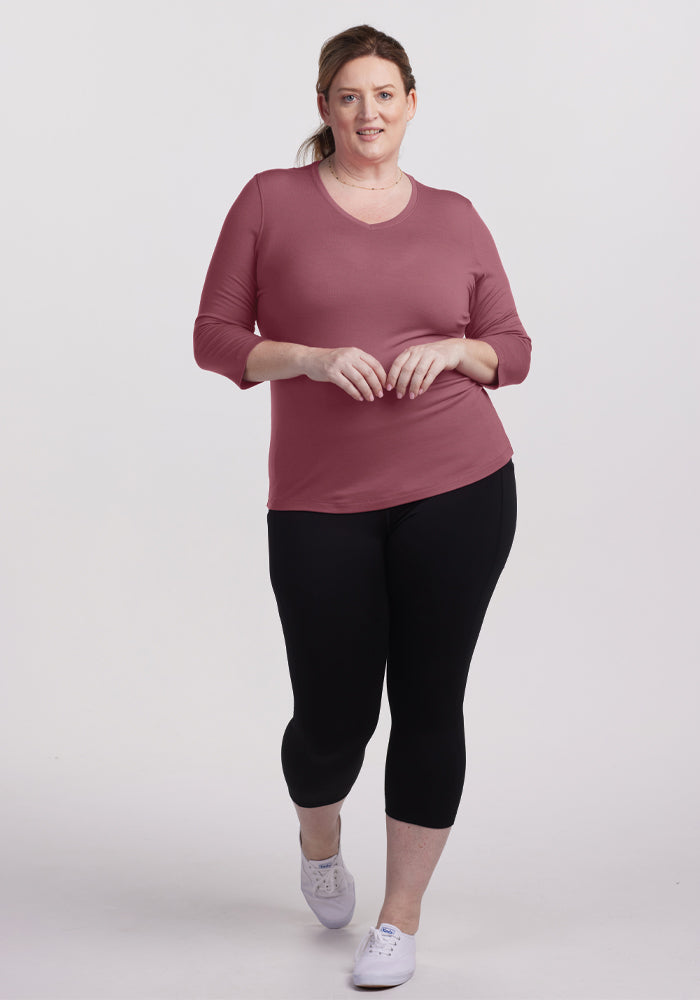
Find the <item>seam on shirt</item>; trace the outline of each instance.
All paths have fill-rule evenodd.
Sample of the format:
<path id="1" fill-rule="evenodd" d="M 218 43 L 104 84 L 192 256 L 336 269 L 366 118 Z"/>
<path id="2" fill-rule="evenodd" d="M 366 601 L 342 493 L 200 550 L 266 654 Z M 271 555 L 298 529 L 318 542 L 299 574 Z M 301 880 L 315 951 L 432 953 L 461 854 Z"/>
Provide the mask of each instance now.
<path id="1" fill-rule="evenodd" d="M 255 174 L 255 179 L 260 201 L 260 220 L 258 232 L 255 239 L 254 250 L 257 261 L 258 247 L 262 234 L 264 219 L 264 201 L 259 176 L 259 174 Z"/>
<path id="2" fill-rule="evenodd" d="M 469 219 L 470 234 L 473 256 L 476 262 L 480 276 L 483 278 L 485 274 L 480 256 L 477 251 L 477 247 L 474 234 L 474 218 Z M 469 208 L 474 212 L 476 212 L 473 203 L 469 200 Z M 476 292 L 476 280 L 474 291 Z"/>

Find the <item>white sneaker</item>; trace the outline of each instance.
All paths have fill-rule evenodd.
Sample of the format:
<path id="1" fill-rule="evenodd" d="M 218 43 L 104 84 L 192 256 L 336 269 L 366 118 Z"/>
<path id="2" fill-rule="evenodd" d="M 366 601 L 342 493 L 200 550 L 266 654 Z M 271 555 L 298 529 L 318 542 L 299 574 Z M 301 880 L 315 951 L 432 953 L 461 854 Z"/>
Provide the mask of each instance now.
<path id="1" fill-rule="evenodd" d="M 309 861 L 301 851 L 301 888 L 308 905 L 323 925 L 331 929 L 341 928 L 347 925 L 352 918 L 355 907 L 355 896 L 354 879 L 345 866 L 342 857 L 339 838 L 339 852 L 326 860 Z"/>
<path id="2" fill-rule="evenodd" d="M 371 927 L 360 944 L 355 954 L 355 963 L 353 973 L 354 986 L 371 987 L 397 986 L 405 982 L 414 974 L 416 961 L 415 935 L 409 935 L 393 925 L 382 923 L 379 928 Z"/>

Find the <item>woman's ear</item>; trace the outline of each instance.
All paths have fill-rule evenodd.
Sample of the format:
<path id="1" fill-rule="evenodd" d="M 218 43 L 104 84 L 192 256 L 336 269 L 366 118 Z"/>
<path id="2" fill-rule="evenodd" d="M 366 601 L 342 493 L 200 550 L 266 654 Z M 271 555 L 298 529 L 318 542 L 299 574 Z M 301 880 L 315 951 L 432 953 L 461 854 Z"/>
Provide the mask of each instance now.
<path id="1" fill-rule="evenodd" d="M 411 121 L 415 115 L 417 107 L 417 94 L 414 88 L 412 88 L 408 95 L 409 111 L 409 116 L 408 121 Z"/>

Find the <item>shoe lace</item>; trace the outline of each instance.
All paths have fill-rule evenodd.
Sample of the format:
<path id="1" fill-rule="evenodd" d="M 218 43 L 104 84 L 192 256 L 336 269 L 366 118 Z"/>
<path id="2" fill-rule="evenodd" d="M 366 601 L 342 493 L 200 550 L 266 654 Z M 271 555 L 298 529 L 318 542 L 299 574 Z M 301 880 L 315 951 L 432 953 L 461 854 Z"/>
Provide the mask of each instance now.
<path id="1" fill-rule="evenodd" d="M 343 891 L 346 887 L 346 883 L 343 870 L 337 863 L 326 869 L 319 869 L 312 865 L 308 867 L 309 874 L 314 884 L 314 895 L 318 897 L 321 896 L 334 896 Z"/>
<path id="2" fill-rule="evenodd" d="M 371 927 L 361 942 L 356 951 L 355 956 L 356 961 L 363 950 L 367 947 L 368 952 L 389 957 L 392 953 L 399 937 L 382 933 L 375 927 Z"/>

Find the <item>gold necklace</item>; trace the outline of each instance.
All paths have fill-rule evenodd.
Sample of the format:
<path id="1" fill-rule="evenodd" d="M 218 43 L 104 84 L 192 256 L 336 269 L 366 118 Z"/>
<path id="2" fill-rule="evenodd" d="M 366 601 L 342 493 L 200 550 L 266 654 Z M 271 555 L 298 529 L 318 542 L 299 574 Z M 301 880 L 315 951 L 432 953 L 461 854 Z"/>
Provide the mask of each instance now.
<path id="1" fill-rule="evenodd" d="M 395 186 L 399 183 L 403 175 L 401 168 L 399 166 L 399 177 L 395 183 L 386 187 L 382 187 L 378 188 L 374 187 L 369 187 L 369 188 L 344 181 L 338 176 L 333 168 L 332 160 L 332 156 L 328 158 L 329 167 L 332 173 L 340 182 L 349 186 L 354 186 L 366 190 L 386 190 Z"/>

